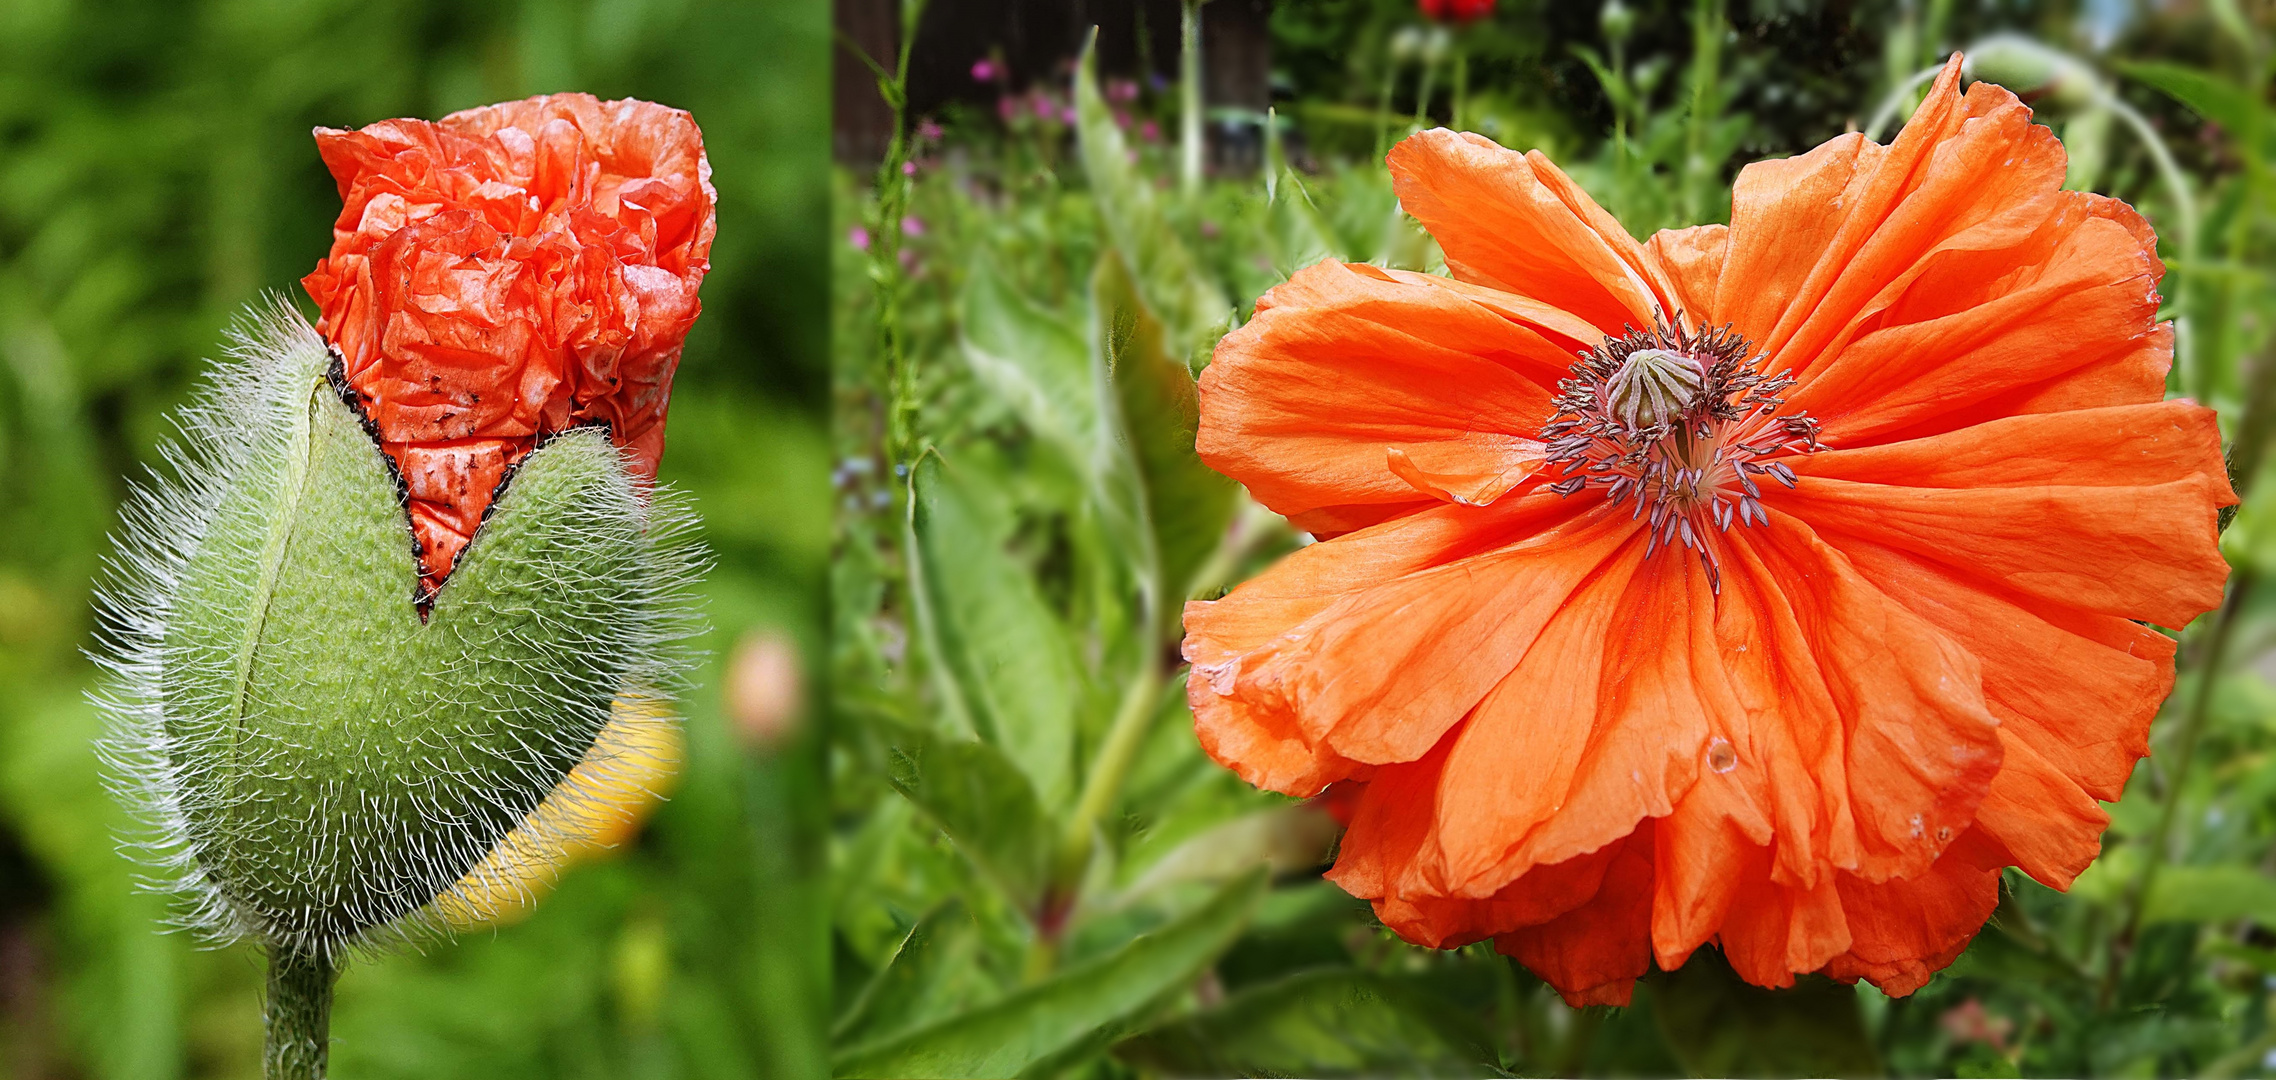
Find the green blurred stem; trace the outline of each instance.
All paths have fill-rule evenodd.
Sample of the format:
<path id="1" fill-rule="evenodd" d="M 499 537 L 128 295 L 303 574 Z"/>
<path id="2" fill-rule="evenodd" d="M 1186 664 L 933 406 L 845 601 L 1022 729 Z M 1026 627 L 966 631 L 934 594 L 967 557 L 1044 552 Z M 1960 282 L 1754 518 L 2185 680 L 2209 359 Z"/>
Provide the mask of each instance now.
<path id="1" fill-rule="evenodd" d="M 1201 62 L 1201 6 L 1207 0 L 1184 0 L 1181 6 L 1180 103 L 1180 181 L 1183 192 L 1190 198 L 1200 191 L 1203 172 L 1203 96 Z"/>
<path id="2" fill-rule="evenodd" d="M 899 50 L 894 71 L 887 72 L 871 58 L 853 49 L 876 74 L 879 92 L 894 113 L 888 150 L 877 174 L 876 197 L 869 238 L 869 271 L 876 303 L 876 337 L 879 356 L 886 366 L 888 399 L 886 453 L 891 462 L 905 465 L 913 459 L 918 398 L 914 365 L 909 357 L 901 309 L 905 282 L 900 260 L 902 228 L 912 185 L 905 169 L 913 153 L 908 139 L 906 86 L 910 55 L 924 0 L 904 0 Z"/>
<path id="3" fill-rule="evenodd" d="M 1868 140 L 1879 141 L 1886 126 L 1895 119 L 1899 111 L 1904 109 L 1911 94 L 1941 74 L 1943 65 L 1936 64 L 1917 71 L 1896 87 L 1886 96 L 1862 132 Z"/>
<path id="4" fill-rule="evenodd" d="M 1420 131 L 1426 128 L 1428 120 L 1428 107 L 1434 88 L 1433 84 L 1436 71 L 1436 60 L 1426 52 L 1419 76 L 1417 98 L 1414 114 L 1411 122 L 1410 131 Z"/>
<path id="5" fill-rule="evenodd" d="M 1719 66 L 1724 24 L 1722 0 L 1697 0 L 1694 11 L 1694 51 L 1691 71 L 1692 79 L 1681 204 L 1685 224 L 1706 222 L 1705 190 L 1720 185 L 1719 163 L 1706 160 L 1711 118 L 1718 112 Z"/>
<path id="6" fill-rule="evenodd" d="M 1467 32 L 1456 37 L 1451 127 L 1457 131 L 1467 131 L 1469 127 L 1466 117 L 1468 92 Z"/>
<path id="7" fill-rule="evenodd" d="M 1385 41 L 1385 66 L 1379 97 L 1379 104 L 1376 117 L 1377 137 L 1374 159 L 1379 164 L 1387 155 L 1390 144 L 1391 111 L 1399 65 L 1386 36 Z"/>
<path id="8" fill-rule="evenodd" d="M 327 1074 L 329 1019 L 337 970 L 330 961 L 313 954 L 271 950 L 263 1016 L 265 1039 L 263 1059 L 265 1080 L 320 1080 Z"/>
<path id="9" fill-rule="evenodd" d="M 2150 155 L 2173 199 L 2180 236 L 2181 264 L 2186 268 L 2199 266 L 2199 214 L 2191 183 L 2157 132 L 2142 115 L 2114 92 L 2103 90 L 2100 101 L 2130 127 Z M 2181 314 L 2176 325 L 2182 392 L 2203 402 L 2211 387 L 2188 315 L 2188 304 L 2177 301 L 2176 308 Z M 2195 271 L 2185 268 L 2178 292 L 2193 291 Z"/>
<path id="10" fill-rule="evenodd" d="M 1158 705 L 1165 678 L 1159 662 L 1150 652 L 1124 691 L 1108 733 L 1089 772 L 1063 840 L 1051 901 L 1062 906 L 1058 912 L 1047 912 L 1046 926 L 1056 926 L 1065 908 L 1071 907 L 1092 855 L 1099 823 L 1115 806 L 1159 709 Z"/>
<path id="11" fill-rule="evenodd" d="M 2166 859 L 2186 787 L 2185 782 L 2210 713 L 2212 699 L 2238 620 L 2236 616 L 2248 601 L 2258 579 L 2249 565 L 2235 573 L 2228 594 L 2210 626 L 2189 702 L 2184 712 L 2156 826 L 2147 839 L 2143 869 L 2125 896 L 2126 917 L 2113 943 L 2113 955 L 2104 976 L 2101 998 L 2104 1008 L 2110 1004 L 2143 919 L 2147 898 Z"/>

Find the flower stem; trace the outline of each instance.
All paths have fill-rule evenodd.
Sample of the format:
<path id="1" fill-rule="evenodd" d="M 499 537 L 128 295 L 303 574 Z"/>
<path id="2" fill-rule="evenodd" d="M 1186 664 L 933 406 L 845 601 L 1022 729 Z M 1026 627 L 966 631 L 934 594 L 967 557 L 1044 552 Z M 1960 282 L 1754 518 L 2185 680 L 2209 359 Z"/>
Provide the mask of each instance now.
<path id="1" fill-rule="evenodd" d="M 2100 997 L 2104 1008 L 2110 1005 L 2143 919 L 2147 900 L 2167 855 L 2185 789 L 2185 782 L 2211 710 L 2211 702 L 2240 611 L 2248 601 L 2257 581 L 2250 565 L 2236 572 L 2226 600 L 2214 616 L 2198 666 L 2197 678 L 2182 720 L 2157 824 L 2146 840 L 2144 866 L 2123 900 L 2125 919 L 2112 943 L 2112 957 L 2106 969 Z"/>
<path id="2" fill-rule="evenodd" d="M 263 1016 L 265 1043 L 263 1059 L 265 1080 L 321 1080 L 327 1074 L 329 1021 L 337 969 L 330 960 L 311 953 L 271 950 Z"/>
<path id="3" fill-rule="evenodd" d="M 1150 653 L 1125 689 L 1106 738 L 1090 770 L 1063 839 L 1051 893 L 1060 910 L 1047 912 L 1043 924 L 1054 931 L 1064 924 L 1065 909 L 1073 906 L 1093 851 L 1098 824 L 1115 805 L 1157 713 L 1164 677 L 1159 663 Z"/>
<path id="4" fill-rule="evenodd" d="M 905 276 L 900 261 L 902 229 L 912 186 L 906 167 L 913 156 L 907 126 L 907 75 L 911 51 L 923 6 L 922 0 L 903 0 L 900 45 L 894 70 L 887 72 L 872 61 L 880 93 L 893 112 L 892 132 L 876 180 L 876 200 L 869 239 L 869 273 L 875 297 L 878 356 L 885 363 L 888 398 L 886 454 L 892 465 L 912 463 L 916 449 L 917 381 L 913 362 L 909 359 L 901 309 Z"/>
<path id="5" fill-rule="evenodd" d="M 1184 0 L 1181 6 L 1180 105 L 1180 187 L 1188 198 L 1198 196 L 1203 174 L 1203 95 L 1201 61 L 1201 6 L 1207 0 Z"/>

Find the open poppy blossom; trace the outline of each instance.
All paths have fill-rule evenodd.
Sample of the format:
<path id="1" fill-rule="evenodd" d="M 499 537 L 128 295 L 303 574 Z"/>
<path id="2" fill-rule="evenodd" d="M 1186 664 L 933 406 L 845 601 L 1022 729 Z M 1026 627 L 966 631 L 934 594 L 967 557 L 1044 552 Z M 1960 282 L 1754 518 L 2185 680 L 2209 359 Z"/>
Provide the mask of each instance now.
<path id="1" fill-rule="evenodd" d="M 354 131 L 317 128 L 315 139 L 344 199 L 329 255 L 302 282 L 321 310 L 319 329 L 340 354 L 344 379 L 404 481 L 426 592 L 440 586 L 512 467 L 545 436 L 580 424 L 603 423 L 640 478 L 651 479 L 661 454 L 670 383 L 686 335 L 700 308 L 697 294 L 715 231 L 715 196 L 699 130 L 688 113 L 633 99 L 605 102 L 585 94 L 559 94 L 458 112 L 438 121 L 388 120 Z"/>
<path id="2" fill-rule="evenodd" d="M 1441 242 L 1452 279 L 1362 265 L 1321 263 L 1267 294 L 1201 377 L 1200 454 L 1321 540 L 1220 599 L 1186 608 L 1189 693 L 1202 746 L 1253 784 L 1305 797 L 1332 787 L 1350 820 L 1332 876 L 1410 942 L 1445 948 L 1490 938 L 1577 1003 L 1627 1003 L 1635 978 L 1712 943 L 1749 982 L 1780 987 L 1811 971 L 1909 994 L 1959 954 L 1995 908 L 2003 866 L 2063 889 L 2099 854 L 2099 838 L 2173 678 L 2174 629 L 2219 603 L 2228 570 L 2216 548 L 2216 508 L 2233 503 L 2211 410 L 2163 397 L 2173 333 L 2156 319 L 2160 264 L 2150 228 L 2122 202 L 2063 190 L 2065 151 L 2009 91 L 1983 82 L 1961 91 L 1956 56 L 1892 146 L 1847 134 L 1799 157 L 1747 166 L 1736 182 L 1731 223 L 1662 232 L 1639 244 L 1547 159 L 1441 129 L 1406 139 L 1388 159 L 1401 203 Z"/>

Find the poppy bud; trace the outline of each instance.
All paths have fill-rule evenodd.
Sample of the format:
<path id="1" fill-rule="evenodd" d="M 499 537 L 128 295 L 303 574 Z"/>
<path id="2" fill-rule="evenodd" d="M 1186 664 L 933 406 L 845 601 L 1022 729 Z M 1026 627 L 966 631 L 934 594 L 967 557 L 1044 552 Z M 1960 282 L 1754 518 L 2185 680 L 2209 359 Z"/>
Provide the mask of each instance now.
<path id="1" fill-rule="evenodd" d="M 233 355 L 182 415 L 170 471 L 130 497 L 103 606 L 114 771 L 153 829 L 150 844 L 191 906 L 188 922 L 218 941 L 251 940 L 270 953 L 269 1075 L 321 1077 L 331 980 L 345 951 L 404 940 L 485 915 L 505 856 L 569 845 L 626 815 L 602 786 L 564 779 L 624 769 L 602 737 L 616 711 L 655 712 L 687 664 L 677 644 L 694 628 L 683 588 L 696 573 L 685 510 L 652 485 L 671 373 L 691 319 L 713 227 L 708 169 L 686 113 L 567 94 L 453 115 L 438 124 L 394 120 L 357 132 L 318 132 L 347 202 L 332 254 L 307 281 L 326 317 L 318 330 L 281 302 L 247 319 Z"/>

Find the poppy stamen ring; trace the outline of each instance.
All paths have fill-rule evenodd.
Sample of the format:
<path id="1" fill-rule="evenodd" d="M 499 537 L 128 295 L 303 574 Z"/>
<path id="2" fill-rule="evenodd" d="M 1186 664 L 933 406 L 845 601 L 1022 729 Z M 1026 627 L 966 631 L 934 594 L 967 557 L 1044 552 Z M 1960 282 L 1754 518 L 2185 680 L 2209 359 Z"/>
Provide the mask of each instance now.
<path id="1" fill-rule="evenodd" d="M 1757 478 L 1767 477 L 1791 489 L 1797 480 L 1792 470 L 1775 457 L 1819 450 L 1819 422 L 1802 412 L 1783 413 L 1782 393 L 1797 382 L 1790 374 L 1764 375 L 1761 360 L 1730 327 L 1685 329 L 1679 320 L 1672 329 L 1655 319 L 1651 330 L 1634 329 L 1581 353 L 1553 402 L 1556 411 L 1542 433 L 1548 464 L 1564 466 L 1550 489 L 1568 497 L 1590 487 L 1602 488 L 1615 507 L 1633 498 L 1632 516 L 1647 520 L 1645 556 L 1678 543 L 1698 553 L 1714 592 L 1720 589 L 1719 557 L 1711 533 L 1768 523 Z"/>

